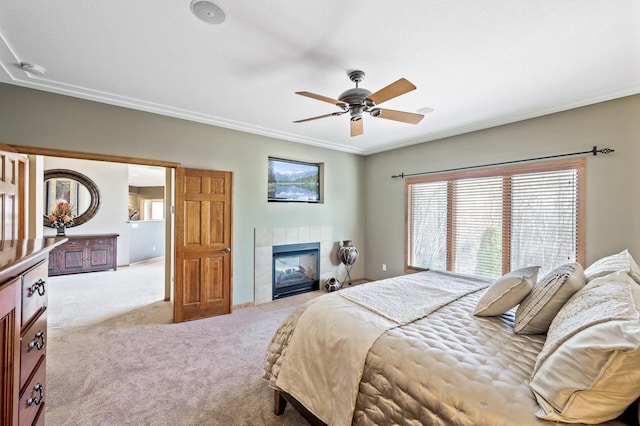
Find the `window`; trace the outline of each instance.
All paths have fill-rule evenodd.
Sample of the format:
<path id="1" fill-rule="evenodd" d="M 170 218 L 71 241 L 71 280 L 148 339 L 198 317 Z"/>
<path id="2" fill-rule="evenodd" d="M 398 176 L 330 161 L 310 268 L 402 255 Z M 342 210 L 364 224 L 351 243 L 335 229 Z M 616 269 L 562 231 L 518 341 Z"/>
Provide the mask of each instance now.
<path id="1" fill-rule="evenodd" d="M 146 199 L 143 203 L 143 220 L 160 220 L 164 219 L 164 201 L 156 199 Z"/>
<path id="2" fill-rule="evenodd" d="M 524 266 L 541 265 L 541 275 L 564 263 L 577 261 L 584 263 L 583 231 L 584 215 L 584 159 L 516 166 L 410 178 L 406 180 L 407 202 L 407 248 L 406 261 L 408 270 L 433 269 L 447 270 L 489 277 L 496 277 Z"/>

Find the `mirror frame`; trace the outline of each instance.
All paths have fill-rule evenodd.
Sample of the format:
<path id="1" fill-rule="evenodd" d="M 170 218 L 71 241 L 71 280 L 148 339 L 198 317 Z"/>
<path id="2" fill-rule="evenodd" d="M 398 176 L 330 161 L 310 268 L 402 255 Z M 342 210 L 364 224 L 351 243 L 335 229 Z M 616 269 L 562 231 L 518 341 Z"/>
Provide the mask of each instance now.
<path id="1" fill-rule="evenodd" d="M 91 199 L 90 204 L 86 211 L 73 219 L 74 227 L 85 223 L 95 216 L 101 204 L 101 197 L 100 192 L 96 184 L 88 177 L 76 171 L 65 169 L 51 169 L 45 171 L 44 174 L 43 185 L 48 179 L 62 178 L 66 178 L 74 180 L 85 186 L 89 192 Z M 45 214 L 43 218 L 43 224 L 47 227 L 51 227 L 48 220 L 48 215 Z"/>

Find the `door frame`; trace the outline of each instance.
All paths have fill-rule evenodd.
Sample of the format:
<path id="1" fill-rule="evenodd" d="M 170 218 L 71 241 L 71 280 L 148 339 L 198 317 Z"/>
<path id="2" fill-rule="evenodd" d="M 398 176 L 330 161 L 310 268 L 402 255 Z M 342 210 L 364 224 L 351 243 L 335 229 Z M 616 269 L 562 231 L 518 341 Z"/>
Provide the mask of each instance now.
<path id="1" fill-rule="evenodd" d="M 6 144 L 18 153 L 29 155 L 37 155 L 53 157 L 131 164 L 161 167 L 166 168 L 165 194 L 170 195 L 170 197 L 165 204 L 165 280 L 165 301 L 173 300 L 172 296 L 175 284 L 174 281 L 175 246 L 174 242 L 175 236 L 175 222 L 174 218 L 175 202 L 175 169 L 182 166 L 180 163 L 161 160 L 146 159 L 134 157 L 121 156 L 55 149 Z M 33 189 L 36 182 L 29 182 L 30 193 Z M 29 228 L 29 238 L 33 238 L 34 229 Z"/>

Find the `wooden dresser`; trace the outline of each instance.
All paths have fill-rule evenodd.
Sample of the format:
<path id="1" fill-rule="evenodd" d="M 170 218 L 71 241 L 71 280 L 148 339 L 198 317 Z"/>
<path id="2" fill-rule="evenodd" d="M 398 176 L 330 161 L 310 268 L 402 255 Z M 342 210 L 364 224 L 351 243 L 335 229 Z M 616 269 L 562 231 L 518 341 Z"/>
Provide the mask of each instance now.
<path id="1" fill-rule="evenodd" d="M 0 425 L 44 425 L 44 408 L 46 397 L 46 359 L 47 329 L 48 255 L 50 250 L 63 243 L 66 239 L 56 238 L 47 238 L 35 240 L 12 240 L 0 241 L 0 343 L 2 347 L 0 353 L 0 417 Z"/>
<path id="2" fill-rule="evenodd" d="M 71 235 L 66 237 L 68 241 L 51 251 L 49 255 L 49 276 L 64 275 L 78 273 L 102 271 L 111 269 L 116 270 L 117 266 L 117 238 L 120 234 L 95 234 L 93 235 Z"/>

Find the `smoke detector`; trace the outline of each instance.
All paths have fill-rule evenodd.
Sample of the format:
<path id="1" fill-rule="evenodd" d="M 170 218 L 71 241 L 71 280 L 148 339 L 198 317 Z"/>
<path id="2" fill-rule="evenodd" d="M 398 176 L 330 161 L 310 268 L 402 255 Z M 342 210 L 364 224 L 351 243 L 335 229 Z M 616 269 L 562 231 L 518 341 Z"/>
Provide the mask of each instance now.
<path id="1" fill-rule="evenodd" d="M 225 12 L 218 6 L 208 1 L 204 0 L 193 0 L 191 3 L 191 10 L 194 15 L 201 20 L 207 23 L 216 25 L 224 22 L 226 18 Z"/>

